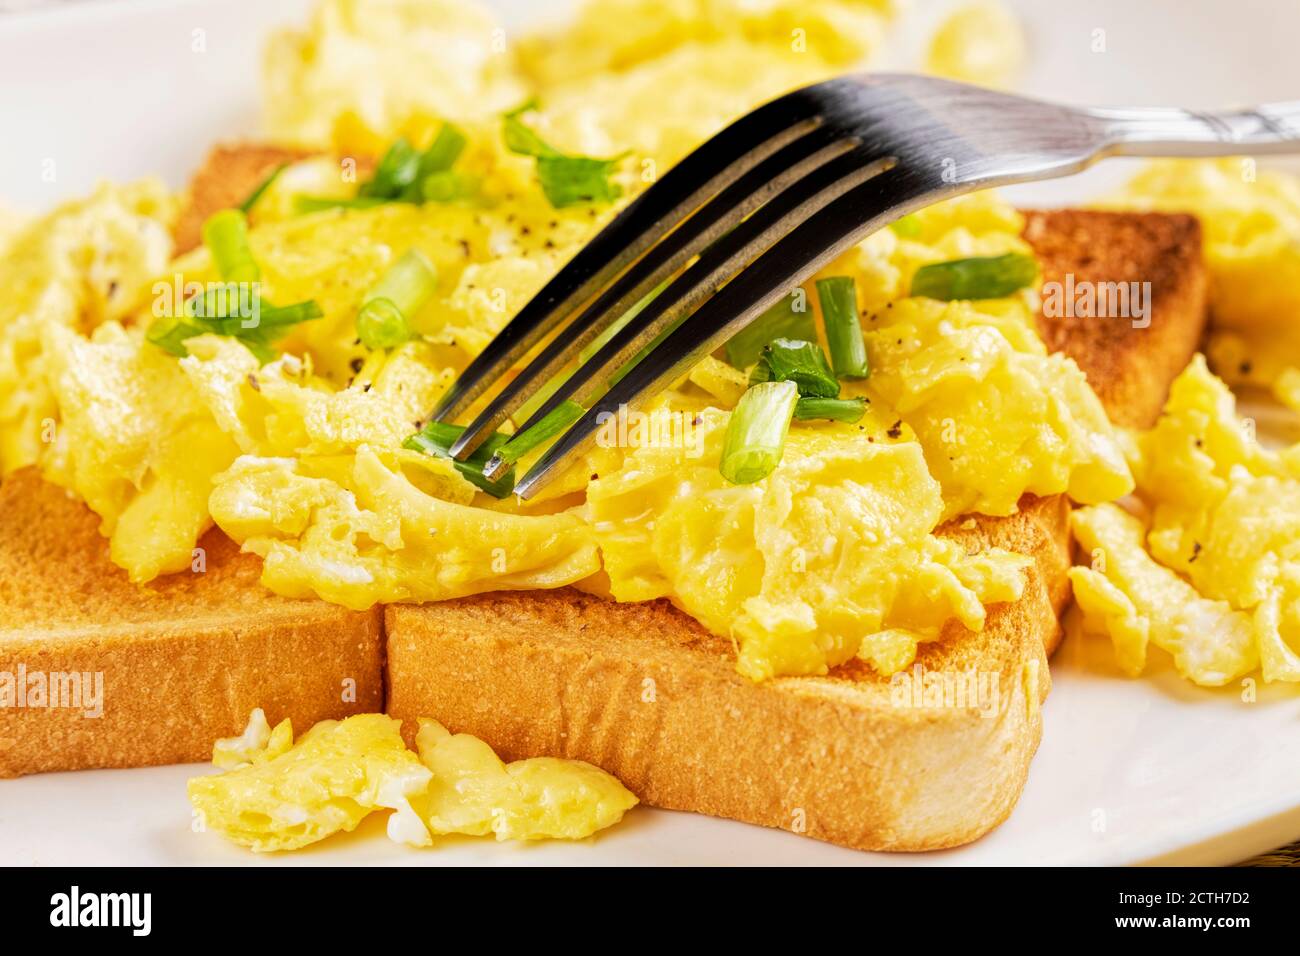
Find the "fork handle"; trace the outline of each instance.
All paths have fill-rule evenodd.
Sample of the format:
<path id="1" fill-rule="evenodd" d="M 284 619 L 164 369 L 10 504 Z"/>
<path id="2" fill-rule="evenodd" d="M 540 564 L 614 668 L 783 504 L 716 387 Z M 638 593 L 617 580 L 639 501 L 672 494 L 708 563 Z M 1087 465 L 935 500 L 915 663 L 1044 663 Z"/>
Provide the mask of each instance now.
<path id="1" fill-rule="evenodd" d="M 1102 123 L 1108 155 L 1135 156 L 1219 156 L 1249 153 L 1279 153 L 1300 151 L 1300 100 L 1262 105 L 1240 111 L 1202 112 L 1171 108 L 1092 109 L 1087 112 Z"/>

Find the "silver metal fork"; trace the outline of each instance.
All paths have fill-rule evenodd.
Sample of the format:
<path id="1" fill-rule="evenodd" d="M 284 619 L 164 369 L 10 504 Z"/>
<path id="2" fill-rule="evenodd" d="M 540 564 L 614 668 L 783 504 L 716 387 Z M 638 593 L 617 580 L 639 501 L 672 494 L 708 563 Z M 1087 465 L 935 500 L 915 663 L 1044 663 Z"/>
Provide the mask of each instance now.
<path id="1" fill-rule="evenodd" d="M 444 423 L 456 419 L 552 333 L 557 333 L 530 363 L 488 402 L 451 447 L 453 457 L 464 461 L 535 393 L 576 361 L 580 352 L 659 285 L 673 280 L 564 381 L 517 430 L 518 435 L 569 399 L 587 410 L 516 483 L 515 493 L 527 500 L 592 446 L 604 414 L 636 407 L 674 382 L 793 288 L 869 234 L 920 208 L 973 190 L 1070 175 L 1108 156 L 1211 156 L 1300 151 L 1300 100 L 1233 112 L 1201 113 L 1172 108 L 1092 109 L 1072 108 L 908 73 L 844 76 L 787 94 L 739 119 L 686 157 L 619 214 L 521 309 L 446 393 L 431 417 Z M 509 466 L 497 455 L 483 469 L 489 478 L 501 477 Z M 642 358 L 611 387 L 612 376 L 645 350 Z"/>

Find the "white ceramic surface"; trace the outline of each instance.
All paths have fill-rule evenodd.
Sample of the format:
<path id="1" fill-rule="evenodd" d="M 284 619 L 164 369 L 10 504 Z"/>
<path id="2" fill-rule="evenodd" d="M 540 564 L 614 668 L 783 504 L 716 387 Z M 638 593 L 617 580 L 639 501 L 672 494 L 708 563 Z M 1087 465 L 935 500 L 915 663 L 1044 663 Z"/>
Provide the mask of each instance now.
<path id="1" fill-rule="evenodd" d="M 1128 681 L 1115 671 L 1106 643 L 1072 636 L 1052 663 L 1055 687 L 1045 707 L 1045 735 L 1021 800 L 1007 823 L 970 847 L 922 856 L 855 853 L 783 833 L 692 815 L 637 808 L 621 826 L 593 841 L 524 847 L 467 839 L 450 840 L 434 853 L 389 845 L 378 820 L 299 855 L 253 857 L 211 834 L 192 834 L 183 781 L 202 767 L 182 767 L 44 775 L 0 783 L 0 864 L 260 863 L 527 864 L 662 864 L 717 863 L 932 865 L 967 864 L 1230 863 L 1300 837 L 1300 694 L 1288 687 L 1259 688 L 1257 703 L 1243 703 L 1241 688 L 1206 691 L 1183 682 L 1159 656 L 1148 678 Z M 85 190 L 99 177 L 123 178 L 156 171 L 179 186 L 213 140 L 257 133 L 258 43 L 268 25 L 299 18 L 306 0 L 104 0 L 0 19 L 0 199 L 31 210 Z M 1061 3 L 1020 0 L 1034 55 L 1023 87 L 1042 96 L 1092 104 L 1176 104 L 1207 108 L 1300 96 L 1294 37 L 1300 34 L 1300 6 L 1263 0 L 1162 0 Z M 1123 176 L 1124 165 L 1112 162 L 1070 182 L 1039 184 L 1012 193 L 1024 205 L 1075 202 Z M 916 17 L 899 36 L 892 65 L 906 67 L 937 8 L 920 0 Z M 529 6 L 517 0 L 497 5 L 517 23 Z M 206 53 L 193 52 L 193 30 L 205 30 Z M 1106 33 L 1106 53 L 1091 51 L 1096 29 Z M 41 177 L 53 159 L 54 181 Z"/>

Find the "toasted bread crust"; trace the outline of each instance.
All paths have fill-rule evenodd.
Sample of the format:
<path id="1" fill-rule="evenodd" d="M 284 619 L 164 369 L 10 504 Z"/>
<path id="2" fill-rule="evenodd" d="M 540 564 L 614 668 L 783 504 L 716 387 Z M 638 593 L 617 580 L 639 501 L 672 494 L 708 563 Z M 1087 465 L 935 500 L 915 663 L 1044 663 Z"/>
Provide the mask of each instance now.
<path id="1" fill-rule="evenodd" d="M 974 635 L 954 624 L 917 657 L 925 672 L 997 674 L 997 711 L 987 718 L 972 708 L 894 706 L 890 684 L 864 665 L 845 666 L 826 678 L 785 678 L 756 686 L 735 674 L 733 648 L 666 602 L 620 605 L 570 590 L 493 594 L 421 607 L 396 606 L 357 615 L 318 601 L 289 601 L 256 585 L 260 565 L 214 530 L 204 540 L 208 568 L 203 576 L 179 574 L 138 590 L 108 560 L 92 514 L 28 470 L 0 485 L 0 512 L 10 517 L 0 534 L 0 671 L 35 661 L 46 670 L 103 670 L 106 684 L 105 716 L 97 721 L 54 710 L 0 710 L 0 774 L 204 759 L 214 738 L 239 732 L 252 706 L 264 706 L 272 720 L 291 715 L 296 725 L 385 706 L 412 731 L 417 716 L 435 716 L 454 730 L 478 733 L 508 758 L 547 754 L 584 758 L 614 772 L 647 803 L 780 827 L 856 848 L 907 850 L 952 846 L 975 839 L 1006 817 L 1018 797 L 1042 732 L 1038 706 L 1051 686 L 1045 657 L 1060 639 L 1059 613 L 1068 599 L 1068 505 L 1062 497 L 1025 499 L 1017 516 L 960 518 L 940 531 L 975 546 L 1004 546 L 1035 557 L 1021 601 L 991 607 L 984 631 Z M 1205 294 L 1197 224 L 1188 217 L 1061 211 L 1029 214 L 1026 234 L 1043 261 L 1045 279 L 1151 280 L 1154 315 L 1148 330 L 1100 329 L 1089 323 L 1043 320 L 1048 344 L 1076 358 L 1116 422 L 1150 422 L 1202 333 Z M 181 248 L 194 245 L 205 216 L 244 197 L 276 164 L 297 154 L 239 145 L 216 150 L 191 187 L 191 206 L 176 228 Z M 345 676 L 356 679 L 356 702 L 337 700 Z"/>
<path id="2" fill-rule="evenodd" d="M 182 211 L 173 229 L 175 254 L 187 252 L 202 243 L 202 224 L 214 212 L 239 205 L 278 166 L 305 158 L 310 154 L 305 151 L 254 143 L 221 144 L 212 150 L 190 181 Z"/>
<path id="3" fill-rule="evenodd" d="M 123 767 L 207 760 L 215 738 L 239 732 L 254 707 L 263 706 L 272 722 L 288 716 L 300 730 L 320 720 L 383 708 L 383 637 L 379 610 L 359 614 L 316 600 L 292 600 L 272 594 L 258 583 L 262 563 L 215 530 L 201 541 L 203 570 L 165 576 L 146 586 L 136 586 L 108 558 L 108 542 L 99 533 L 97 516 L 29 468 L 8 476 L 0 486 L 0 674 L 52 675 L 73 672 L 103 675 L 102 717 L 86 717 L 86 707 L 0 706 L 0 776 L 95 767 Z"/>
<path id="4" fill-rule="evenodd" d="M 1153 424 L 1164 402 L 1169 384 L 1185 367 L 1203 335 L 1208 280 L 1201 258 L 1201 228 L 1198 220 L 1186 214 L 1120 213 L 1070 209 L 1027 212 L 1024 234 L 1040 261 L 1045 282 L 1080 288 L 1082 283 L 1149 283 L 1151 308 L 1150 325 L 1143 327 L 1141 319 L 1060 314 L 1039 316 L 1039 330 L 1049 349 L 1068 355 L 1084 370 L 1115 424 L 1141 428 Z"/>

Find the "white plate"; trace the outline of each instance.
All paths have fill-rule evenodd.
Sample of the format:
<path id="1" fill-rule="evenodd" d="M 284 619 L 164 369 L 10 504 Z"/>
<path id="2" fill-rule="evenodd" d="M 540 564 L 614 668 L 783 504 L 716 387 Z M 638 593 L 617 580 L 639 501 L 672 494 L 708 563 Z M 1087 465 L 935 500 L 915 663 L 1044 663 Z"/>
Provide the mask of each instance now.
<path id="1" fill-rule="evenodd" d="M 721 863 L 925 865 L 974 864 L 1231 863 L 1300 836 L 1300 696 L 1288 687 L 1258 688 L 1258 702 L 1245 703 L 1242 688 L 1205 691 L 1182 681 L 1159 657 L 1149 677 L 1131 681 L 1118 675 L 1105 642 L 1071 637 L 1051 664 L 1056 685 L 1045 707 L 1045 734 L 1021 801 L 1006 824 L 970 847 L 924 855 L 879 855 L 843 850 L 784 833 L 699 816 L 637 808 L 622 825 L 593 841 L 522 848 L 471 839 L 450 840 L 437 852 L 412 851 L 387 843 L 378 818 L 303 854 L 256 858 L 209 834 L 192 834 L 184 783 L 200 766 L 53 774 L 0 782 L 0 864 L 266 864 L 662 864 Z M 306 0 L 132 0 L 69 6 L 47 13 L 0 16 L 0 199 L 34 210 L 89 188 L 97 178 L 159 173 L 179 187 L 213 140 L 257 133 L 258 44 L 269 24 L 299 19 Z M 1205 108 L 1300 96 L 1300 74 L 1291 45 L 1300 31 L 1300 7 L 1263 0 L 1161 0 L 1050 4 L 1021 1 L 1035 56 L 1024 87 L 1039 95 L 1083 103 L 1138 104 L 1172 103 Z M 1079 200 L 1124 175 L 1123 164 L 1111 163 L 1073 181 L 1022 187 L 1012 197 L 1024 204 L 1061 204 Z M 900 40 L 895 63 L 904 66 L 935 7 L 921 3 L 918 18 Z M 528 6 L 519 0 L 497 5 L 517 19 Z M 194 30 L 205 30 L 206 53 L 192 52 Z M 1091 52 L 1096 30 L 1105 30 L 1106 53 Z M 52 158 L 54 181 L 41 176 Z"/>

